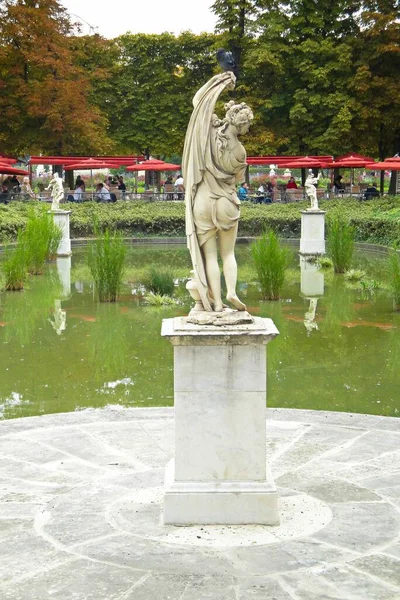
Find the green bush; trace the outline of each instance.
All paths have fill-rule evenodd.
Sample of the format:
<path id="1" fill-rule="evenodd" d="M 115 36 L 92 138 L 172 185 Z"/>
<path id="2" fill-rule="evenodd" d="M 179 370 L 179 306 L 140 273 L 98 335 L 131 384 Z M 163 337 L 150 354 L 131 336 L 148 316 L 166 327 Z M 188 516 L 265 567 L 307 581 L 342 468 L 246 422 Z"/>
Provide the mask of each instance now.
<path id="1" fill-rule="evenodd" d="M 260 239 L 254 242 L 251 247 L 251 251 L 261 288 L 263 298 L 270 300 L 278 300 L 280 296 L 280 291 L 283 285 L 285 277 L 285 272 L 289 264 L 289 251 L 282 247 L 275 232 L 271 231 L 264 232 Z"/>
<path id="2" fill-rule="evenodd" d="M 185 207 L 183 202 L 160 202 L 129 201 L 112 204 L 99 204 L 90 202 L 65 204 L 65 208 L 71 211 L 71 237 L 90 237 L 94 235 L 94 214 L 100 227 L 119 230 L 126 236 L 140 237 L 145 236 L 185 236 Z M 325 200 L 320 200 L 320 207 L 327 212 L 328 218 L 337 214 L 344 216 L 354 228 L 355 240 L 387 245 L 400 241 L 400 197 L 385 197 L 365 202 L 361 202 L 349 198 Z M 281 238 L 300 238 L 300 210 L 308 207 L 309 203 L 305 201 L 296 203 L 264 205 L 257 205 L 247 202 L 241 204 L 241 219 L 239 223 L 239 236 L 259 236 L 267 229 L 273 229 Z M 0 206 L 0 240 L 7 241 L 16 239 L 18 229 L 25 227 L 29 217 L 29 203 L 14 203 Z M 44 205 L 43 210 L 48 210 Z"/>
<path id="3" fill-rule="evenodd" d="M 335 273 L 343 273 L 349 269 L 351 263 L 354 250 L 354 228 L 341 216 L 335 216 L 328 221 L 328 235 L 327 240 L 328 252 L 332 260 Z"/>
<path id="4" fill-rule="evenodd" d="M 121 235 L 117 232 L 110 233 L 109 228 L 103 233 L 98 232 L 96 240 L 90 243 L 88 250 L 87 259 L 90 270 L 96 286 L 100 302 L 115 302 L 118 298 L 123 278 L 126 254 L 127 250 Z"/>
<path id="5" fill-rule="evenodd" d="M 174 291 L 174 277 L 172 273 L 169 269 L 161 269 L 152 267 L 148 272 L 145 277 L 144 283 L 146 288 L 151 292 L 157 295 L 166 296 L 172 296 Z"/>
<path id="6" fill-rule="evenodd" d="M 393 298 L 394 302 L 395 310 L 400 310 L 400 256 L 398 252 L 392 251 L 389 256 L 388 261 L 389 283 Z"/>
<path id="7" fill-rule="evenodd" d="M 150 292 L 144 296 L 145 303 L 151 306 L 166 306 L 164 305 L 170 306 L 175 305 L 180 303 L 177 299 L 171 297 L 170 295 L 157 294 Z"/>
<path id="8" fill-rule="evenodd" d="M 352 269 L 345 271 L 344 275 L 345 279 L 351 282 L 357 282 L 365 278 L 366 274 L 364 270 L 358 269 Z"/>

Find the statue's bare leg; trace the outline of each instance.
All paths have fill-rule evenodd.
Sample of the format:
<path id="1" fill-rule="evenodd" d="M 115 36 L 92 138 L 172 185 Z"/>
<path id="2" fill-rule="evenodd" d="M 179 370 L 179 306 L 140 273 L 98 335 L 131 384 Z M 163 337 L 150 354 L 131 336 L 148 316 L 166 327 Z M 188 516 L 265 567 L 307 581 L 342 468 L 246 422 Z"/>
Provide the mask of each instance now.
<path id="1" fill-rule="evenodd" d="M 203 253 L 208 284 L 210 288 L 213 299 L 213 307 L 215 312 L 222 312 L 223 308 L 221 293 L 221 276 L 218 261 L 216 235 L 207 240 L 201 247 Z"/>
<path id="2" fill-rule="evenodd" d="M 236 309 L 242 311 L 246 310 L 246 305 L 240 301 L 236 294 L 237 272 L 237 265 L 234 253 L 234 249 L 238 230 L 238 223 L 234 227 L 227 231 L 220 231 L 218 232 L 221 257 L 223 262 L 223 269 L 227 290 L 227 300 L 234 305 Z"/>

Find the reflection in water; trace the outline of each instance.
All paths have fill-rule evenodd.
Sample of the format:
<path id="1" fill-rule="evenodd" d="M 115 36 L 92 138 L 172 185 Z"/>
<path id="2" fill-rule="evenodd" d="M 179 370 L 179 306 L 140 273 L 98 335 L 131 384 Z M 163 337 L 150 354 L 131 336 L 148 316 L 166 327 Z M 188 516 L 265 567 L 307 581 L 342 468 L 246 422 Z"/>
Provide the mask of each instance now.
<path id="1" fill-rule="evenodd" d="M 66 328 L 66 311 L 61 309 L 61 300 L 57 299 L 54 302 L 54 308 L 53 319 L 49 319 L 49 321 L 56 332 L 59 336 Z"/>
<path id="2" fill-rule="evenodd" d="M 48 265 L 45 274 L 41 276 L 31 277 L 25 290 L 21 292 L 7 292 L 2 295 L 3 303 L 0 312 L 0 317 L 7 325 L 4 329 L 6 343 L 10 342 L 15 343 L 16 341 L 23 346 L 29 344 L 36 335 L 39 327 L 45 327 L 54 304 L 54 301 L 62 295 L 62 288 L 57 271 L 53 265 Z"/>
<path id="3" fill-rule="evenodd" d="M 139 297 L 132 297 L 131 289 L 139 287 L 147 265 L 162 266 L 170 263 L 176 280 L 189 272 L 185 264 L 187 248 L 158 247 L 154 249 L 131 249 L 130 278 L 117 305 L 100 304 L 93 298 L 91 281 L 84 273 L 84 251 L 73 253 L 71 283 L 82 282 L 83 286 L 73 284 L 67 299 L 67 280 L 60 286 L 55 265 L 48 265 L 48 276 L 30 278 L 27 292 L 0 294 L 0 357 L 0 417 L 6 418 L 76 410 L 85 407 L 100 407 L 111 403 L 126 406 L 171 406 L 173 402 L 173 346 L 160 335 L 162 319 L 188 313 L 191 301 L 182 282 L 177 291 L 183 302 L 181 306 L 156 308 L 143 305 Z M 393 313 L 391 300 L 385 290 L 378 291 L 373 299 L 361 301 L 359 290 L 348 288 L 342 276 L 325 273 L 325 296 L 299 294 L 300 269 L 293 267 L 282 291 L 282 300 L 277 302 L 262 301 L 248 257 L 248 248 L 239 248 L 240 282 L 248 282 L 246 303 L 251 313 L 273 319 L 281 335 L 268 345 L 268 406 L 340 410 L 396 415 L 399 398 L 400 314 Z M 306 278 L 302 283 L 303 293 L 321 288 L 321 274 L 313 266 L 305 268 Z M 306 319 L 314 327 L 311 335 L 307 335 Z M 64 328 L 62 310 L 68 317 Z"/>
<path id="4" fill-rule="evenodd" d="M 71 294 L 71 256 L 67 257 L 59 257 L 56 262 L 57 266 L 57 270 L 62 288 L 62 298 L 65 299 L 69 298 Z"/>
<path id="5" fill-rule="evenodd" d="M 318 298 L 310 298 L 309 310 L 305 313 L 304 324 L 307 332 L 307 336 L 311 335 L 312 331 L 318 330 L 318 325 L 315 321 Z"/>

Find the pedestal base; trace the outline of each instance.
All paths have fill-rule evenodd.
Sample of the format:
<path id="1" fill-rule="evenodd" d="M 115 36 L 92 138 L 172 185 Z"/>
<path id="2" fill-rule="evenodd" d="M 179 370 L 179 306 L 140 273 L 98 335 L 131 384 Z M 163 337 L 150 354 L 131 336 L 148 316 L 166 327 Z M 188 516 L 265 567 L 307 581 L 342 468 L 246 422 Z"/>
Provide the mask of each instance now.
<path id="1" fill-rule="evenodd" d="M 54 222 L 61 230 L 63 235 L 57 250 L 57 257 L 67 257 L 71 255 L 70 226 L 69 217 L 72 211 L 56 210 L 51 210 L 50 212 L 53 216 Z"/>
<path id="2" fill-rule="evenodd" d="M 301 229 L 300 254 L 310 255 L 321 254 L 325 254 L 325 211 L 317 210 L 307 210 L 305 211 L 301 211 Z"/>
<path id="3" fill-rule="evenodd" d="M 165 475 L 164 518 L 164 524 L 169 524 L 181 526 L 196 525 L 241 525 L 250 524 L 279 525 L 278 504 L 278 495 L 268 468 L 265 481 L 242 481 L 236 480 L 214 481 L 176 481 L 174 462 L 173 458 L 167 465 Z"/>

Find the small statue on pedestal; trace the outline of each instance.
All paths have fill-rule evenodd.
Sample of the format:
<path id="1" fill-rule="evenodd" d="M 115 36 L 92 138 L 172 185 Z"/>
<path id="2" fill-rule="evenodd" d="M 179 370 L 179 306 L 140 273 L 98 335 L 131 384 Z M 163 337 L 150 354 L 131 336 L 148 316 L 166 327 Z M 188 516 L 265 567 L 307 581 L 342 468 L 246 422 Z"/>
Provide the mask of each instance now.
<path id="1" fill-rule="evenodd" d="M 305 182 L 305 191 L 307 196 L 311 202 L 311 206 L 306 210 L 319 210 L 316 185 L 317 186 L 320 175 L 319 173 L 316 178 L 311 168 L 309 169 L 309 173 L 307 178 Z"/>
<path id="2" fill-rule="evenodd" d="M 45 189 L 48 190 L 51 188 L 51 193 L 52 201 L 51 210 L 59 210 L 60 201 L 64 199 L 64 193 L 63 182 L 58 173 L 54 173 L 54 178 L 50 181 L 48 187 Z"/>
<path id="3" fill-rule="evenodd" d="M 217 237 L 227 289 L 226 299 L 239 311 L 245 311 L 246 307 L 236 295 L 237 267 L 234 252 L 240 214 L 240 201 L 236 192 L 236 186 L 245 181 L 246 159 L 246 152 L 238 137 L 248 132 L 253 116 L 251 109 L 245 103 L 237 103 L 233 100 L 225 104 L 226 116 L 220 120 L 214 112 L 215 105 L 222 90 L 234 90 L 236 78 L 233 72 L 232 60 L 226 65 L 220 61 L 221 66 L 227 71 L 211 78 L 196 94 L 193 100 L 194 109 L 187 129 L 182 164 L 183 177 L 185 182 L 186 226 L 186 233 L 193 266 L 193 279 L 199 295 L 198 306 L 201 302 L 204 311 L 222 313 L 224 309 L 221 296 L 221 276 L 218 262 Z"/>

